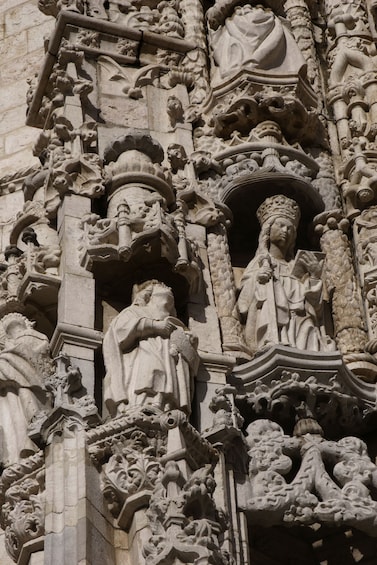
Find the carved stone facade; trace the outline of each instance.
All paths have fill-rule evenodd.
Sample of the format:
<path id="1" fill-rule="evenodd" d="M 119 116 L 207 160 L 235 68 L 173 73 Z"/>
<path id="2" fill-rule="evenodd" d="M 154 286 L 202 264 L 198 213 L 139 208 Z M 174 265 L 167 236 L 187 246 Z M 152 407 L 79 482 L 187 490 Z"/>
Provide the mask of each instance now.
<path id="1" fill-rule="evenodd" d="M 370 0 L 209 0 L 3 0 L 0 9 L 0 113 L 0 547 L 0 565 L 39 565 L 377 565 L 377 3 Z"/>

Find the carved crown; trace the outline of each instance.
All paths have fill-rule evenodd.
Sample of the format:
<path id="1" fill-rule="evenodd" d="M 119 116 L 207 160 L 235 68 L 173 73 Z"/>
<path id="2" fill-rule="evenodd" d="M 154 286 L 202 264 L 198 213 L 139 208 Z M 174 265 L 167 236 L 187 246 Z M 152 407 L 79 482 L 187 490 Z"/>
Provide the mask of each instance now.
<path id="1" fill-rule="evenodd" d="M 268 198 L 261 204 L 256 213 L 258 219 L 261 226 L 269 219 L 272 217 L 285 217 L 292 221 L 296 228 L 297 228 L 300 218 L 300 211 L 299 207 L 295 201 L 283 195 L 279 194 Z"/>

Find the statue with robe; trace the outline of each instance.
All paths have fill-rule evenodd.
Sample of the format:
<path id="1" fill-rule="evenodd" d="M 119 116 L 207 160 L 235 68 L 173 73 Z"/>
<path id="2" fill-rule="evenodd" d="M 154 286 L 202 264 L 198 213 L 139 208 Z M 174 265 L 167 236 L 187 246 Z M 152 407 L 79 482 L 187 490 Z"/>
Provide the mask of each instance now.
<path id="1" fill-rule="evenodd" d="M 299 250 L 294 257 L 294 251 L 300 214 L 299 207 L 295 201 L 283 195 L 277 195 L 265 200 L 256 212 L 261 226 L 258 249 L 254 258 L 247 266 L 241 279 L 238 305 L 241 317 L 245 324 L 245 340 L 251 351 L 255 353 L 275 344 L 279 344 L 303 350 L 316 351 L 331 351 L 335 349 L 334 341 L 326 334 L 324 323 L 323 283 L 321 277 L 323 265 L 323 254 L 311 251 Z"/>
<path id="2" fill-rule="evenodd" d="M 242 68 L 254 69 L 258 71 L 281 74 L 288 73 L 298 73 L 305 65 L 305 60 L 293 36 L 285 23 L 270 10 L 260 6 L 252 6 L 248 4 L 236 7 L 231 15 L 225 19 L 224 23 L 220 27 L 216 17 L 211 17 L 211 11 L 216 11 L 216 5 L 209 11 L 209 23 L 212 28 L 211 41 L 214 59 L 218 66 L 222 77 L 232 74 Z"/>
<path id="3" fill-rule="evenodd" d="M 0 336 L 1 340 L 0 359 L 0 461 L 2 466 L 10 465 L 38 450 L 37 446 L 28 437 L 28 426 L 34 416 L 46 406 L 47 398 L 43 380 L 52 373 L 52 361 L 50 357 L 48 338 L 43 334 L 35 330 L 31 321 L 21 314 L 17 313 L 11 313 L 4 316 L 0 322 Z"/>
<path id="4" fill-rule="evenodd" d="M 189 414 L 191 410 L 191 403 L 193 391 L 193 380 L 198 367 L 198 356 L 196 350 L 196 340 L 184 325 L 176 316 L 173 293 L 169 287 L 155 279 L 139 285 L 134 292 L 132 304 L 119 313 L 112 321 L 104 337 L 103 350 L 106 373 L 104 384 L 104 399 L 111 415 L 123 413 L 130 407 L 150 404 L 163 410 L 180 409 Z"/>

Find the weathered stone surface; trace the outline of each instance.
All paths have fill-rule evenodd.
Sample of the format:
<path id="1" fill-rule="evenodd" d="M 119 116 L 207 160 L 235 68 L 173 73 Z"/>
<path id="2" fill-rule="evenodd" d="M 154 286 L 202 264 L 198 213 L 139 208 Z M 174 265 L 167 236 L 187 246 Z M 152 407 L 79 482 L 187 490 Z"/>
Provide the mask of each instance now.
<path id="1" fill-rule="evenodd" d="M 249 565 L 374 562 L 376 551 L 376 468 L 371 457 L 376 451 L 377 312 L 376 229 L 377 182 L 376 123 L 376 2 L 265 0 L 262 4 L 223 0 L 201 4 L 200 0 L 127 0 L 2 0 L 0 7 L 0 540 L 0 561 L 6 565 L 104 565 Z M 56 362 L 51 368 L 49 349 Z"/>

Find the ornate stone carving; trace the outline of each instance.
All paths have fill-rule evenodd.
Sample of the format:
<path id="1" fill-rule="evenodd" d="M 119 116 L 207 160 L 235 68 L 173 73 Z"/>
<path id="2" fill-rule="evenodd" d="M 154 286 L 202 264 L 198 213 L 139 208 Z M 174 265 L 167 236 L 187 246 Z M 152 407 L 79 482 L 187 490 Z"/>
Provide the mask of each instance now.
<path id="1" fill-rule="evenodd" d="M 0 352 L 0 386 L 2 393 L 0 397 L 1 462 L 3 466 L 13 463 L 37 450 L 35 444 L 30 441 L 27 432 L 27 428 L 31 420 L 42 408 L 47 406 L 47 401 L 44 382 L 51 372 L 52 368 L 49 352 L 49 342 L 45 335 L 33 329 L 33 325 L 24 315 L 13 313 L 3 317 L 0 322 L 0 326 L 2 334 L 2 346 Z"/>
<path id="2" fill-rule="evenodd" d="M 150 240 L 161 241 L 161 245 L 170 261 L 175 262 L 178 254 L 176 243 L 178 236 L 172 217 L 168 213 L 168 207 L 172 204 L 174 199 L 171 187 L 171 181 L 160 165 L 164 156 L 162 146 L 148 135 L 141 132 L 131 131 L 130 133 L 116 140 L 106 149 L 105 157 L 108 162 L 107 171 L 109 189 L 108 200 L 107 219 L 102 219 L 98 216 L 91 215 L 83 219 L 84 239 L 83 252 L 88 249 L 90 257 L 101 259 L 102 255 L 109 256 L 120 256 L 126 261 Z"/>
<path id="3" fill-rule="evenodd" d="M 271 88 L 257 93 L 250 92 L 247 84 L 241 92 L 234 92 L 232 97 L 216 104 L 208 124 L 213 127 L 213 134 L 227 139 L 236 135 L 248 136 L 253 128 L 263 121 L 272 120 L 278 123 L 287 138 L 305 140 L 311 134 L 306 130 L 309 124 L 317 130 L 319 126 L 315 122 L 317 117 L 306 108 L 302 102 L 294 95 L 280 92 Z"/>
<path id="4" fill-rule="evenodd" d="M 129 514 L 127 506 L 131 507 L 133 512 L 138 507 L 143 507 L 147 504 L 161 474 L 161 465 L 159 459 L 155 454 L 155 447 L 146 433 L 140 430 L 136 430 L 131 433 L 130 439 L 119 443 L 114 446 L 112 455 L 104 467 L 103 492 L 108 502 L 110 511 L 115 517 L 119 517 L 123 527 L 127 528 L 129 520 L 125 517 Z"/>
<path id="5" fill-rule="evenodd" d="M 47 310 L 57 298 L 57 291 L 61 282 L 58 276 L 58 268 L 60 264 L 61 249 L 58 243 L 57 234 L 55 230 L 48 226 L 48 222 L 45 211 L 42 206 L 35 203 L 27 202 L 24 207 L 24 211 L 18 215 L 10 235 L 10 245 L 6 247 L 4 254 L 6 262 L 0 264 L 0 313 L 4 314 L 14 311 L 26 313 L 30 307 L 38 305 L 42 311 Z M 42 294 L 47 291 L 49 295 L 49 301 L 43 300 Z M 17 245 L 23 246 L 23 252 Z M 38 236 L 43 243 L 39 243 Z M 31 227 L 30 222 L 35 228 Z"/>
<path id="6" fill-rule="evenodd" d="M 357 237 L 357 242 L 360 260 L 364 277 L 367 277 L 369 272 L 373 270 L 373 268 L 377 266 L 377 228 L 376 224 L 377 214 L 377 206 L 372 206 L 361 213 L 359 217 L 356 218 L 355 223 L 355 229 Z"/>
<path id="7" fill-rule="evenodd" d="M 124 412 L 130 406 L 151 404 L 162 409 L 179 408 L 187 413 L 191 412 L 192 380 L 197 370 L 198 362 L 195 339 L 175 316 L 174 299 L 171 289 L 158 281 L 149 281 L 136 288 L 132 304 L 114 318 L 105 336 L 103 348 L 105 364 L 107 370 L 104 386 L 104 397 L 111 414 Z"/>
<path id="8" fill-rule="evenodd" d="M 257 420 L 248 427 L 247 441 L 250 459 L 249 468 L 250 486 L 249 497 L 244 507 L 249 514 L 252 522 L 269 526 L 285 523 L 290 524 L 311 524 L 320 522 L 338 526 L 343 525 L 355 527 L 372 535 L 376 535 L 375 509 L 377 504 L 373 499 L 370 490 L 375 482 L 376 468 L 368 456 L 365 443 L 356 437 L 345 437 L 336 442 L 328 441 L 323 438 L 320 426 L 310 415 L 303 415 L 294 428 L 295 437 L 286 436 L 279 425 L 268 420 Z M 297 457 L 300 466 L 288 484 L 284 477 L 292 470 L 292 460 Z"/>
<path id="9" fill-rule="evenodd" d="M 43 537 L 45 531 L 44 524 L 45 515 L 43 454 L 38 452 L 15 465 L 8 467 L 3 471 L 0 482 L 1 510 L 1 526 L 5 532 L 6 550 L 13 560 L 17 562 L 24 545 Z"/>
<path id="10" fill-rule="evenodd" d="M 330 154 L 325 151 L 320 151 L 319 153 L 315 152 L 313 156 L 314 156 L 319 166 L 319 169 L 315 179 L 312 181 L 312 185 L 316 188 L 324 201 L 326 210 L 340 209 L 340 197 L 339 190 L 336 183 L 333 163 Z"/>
<path id="11" fill-rule="evenodd" d="M 82 218 L 83 237 L 81 246 L 82 264 L 91 270 L 94 261 L 117 259 L 127 261 L 136 256 L 141 256 L 148 262 L 157 261 L 162 256 L 171 263 L 176 271 L 182 274 L 189 282 L 193 290 L 197 290 L 200 283 L 199 271 L 194 242 L 190 241 L 185 230 L 186 221 L 183 211 L 179 205 L 175 206 L 175 197 L 172 187 L 171 174 L 161 166 L 164 155 L 161 145 L 146 134 L 140 131 L 130 130 L 130 132 L 110 144 L 105 153 L 105 157 L 109 164 L 106 169 L 108 178 L 108 196 L 107 219 L 91 213 Z M 183 165 L 184 157 L 177 144 L 170 145 L 171 165 L 175 172 Z"/>
<path id="12" fill-rule="evenodd" d="M 183 108 L 182 103 L 176 96 L 172 95 L 168 97 L 167 104 L 167 111 L 170 121 L 172 128 L 176 127 L 177 123 L 184 123 L 184 112 Z"/>
<path id="13" fill-rule="evenodd" d="M 156 406 L 148 405 L 132 407 L 124 414 L 88 431 L 89 453 L 98 467 L 102 464 L 103 476 L 103 490 L 111 511 L 122 529 L 129 530 L 134 512 L 149 507 L 147 511 L 151 533 L 149 528 L 141 543 L 141 550 L 149 563 L 174 563 L 177 557 L 187 564 L 198 558 L 221 564 L 226 563 L 227 553 L 220 549 L 219 537 L 223 536 L 226 526 L 223 512 L 216 507 L 213 495 L 215 485 L 213 469 L 217 459 L 217 452 L 188 421 L 186 416 L 180 409 L 163 413 Z"/>
<path id="14" fill-rule="evenodd" d="M 297 372 L 282 370 L 279 374 L 279 378 L 270 380 L 261 378 L 255 381 L 246 395 L 238 394 L 237 402 L 246 418 L 266 418 L 273 419 L 283 426 L 292 426 L 297 408 L 303 401 L 323 429 L 331 437 L 349 433 L 360 433 L 365 429 L 373 401 L 361 398 L 361 393 L 357 398 L 349 382 L 334 373 L 330 378 L 321 375 L 315 371 L 308 377 L 303 371 Z M 329 359 L 328 364 L 332 364 Z"/>
<path id="15" fill-rule="evenodd" d="M 162 411 L 157 407 L 150 405 L 130 407 L 127 412 L 116 418 L 111 419 L 104 423 L 88 430 L 87 433 L 89 454 L 94 464 L 99 468 L 107 463 L 113 455 L 118 453 L 124 447 L 128 446 L 132 449 L 142 451 L 145 447 L 148 453 L 156 457 L 160 457 L 166 453 L 165 438 L 165 432 L 161 432 L 161 421 Z"/>
<path id="16" fill-rule="evenodd" d="M 35 478 L 26 478 L 7 490 L 5 496 L 5 502 L 2 506 L 1 524 L 5 532 L 6 547 L 7 551 L 16 563 L 23 546 L 25 544 L 44 535 L 45 530 L 44 525 L 45 514 L 44 507 L 44 497 L 40 490 L 40 482 Z"/>
<path id="17" fill-rule="evenodd" d="M 283 136 L 280 126 L 274 121 L 261 121 L 246 137 L 236 133 L 232 135 L 229 145 L 218 141 L 214 144 L 211 142 L 209 149 L 216 154 L 216 162 L 213 158 L 211 166 L 207 165 L 207 171 L 212 170 L 208 181 L 227 190 L 229 186 L 233 186 L 236 177 L 257 175 L 263 172 L 269 173 L 274 172 L 291 175 L 310 184 L 317 176 L 319 168 L 317 162 L 301 149 L 292 148 Z M 214 136 L 204 135 L 198 139 L 198 147 L 203 148 L 195 153 L 196 156 L 203 156 L 201 161 L 208 152 L 203 150 Z M 219 194 L 218 187 L 214 196 Z M 219 172 L 226 172 L 221 177 Z M 204 169 L 201 164 L 200 170 Z M 309 190 L 313 191 L 311 186 Z"/>
<path id="18" fill-rule="evenodd" d="M 287 346 L 316 351 L 334 349 L 334 343 L 326 333 L 323 314 L 323 284 L 321 278 L 323 257 L 313 252 L 299 251 L 293 260 L 293 254 L 300 212 L 296 203 L 281 194 L 267 199 L 259 208 L 257 213 L 261 228 L 258 248 L 255 256 L 245 270 L 240 284 L 241 290 L 238 300 L 238 305 L 241 315 L 245 321 L 245 340 L 253 353 L 275 343 L 281 343 Z"/>
<path id="19" fill-rule="evenodd" d="M 313 25 L 307 1 L 305 0 L 287 0 L 284 5 L 284 9 L 291 24 L 291 30 L 298 46 L 307 63 L 307 76 L 309 81 L 321 102 L 320 106 L 324 104 L 321 90 L 320 71 L 317 59 L 314 36 Z"/>
<path id="20" fill-rule="evenodd" d="M 368 326 L 370 338 L 365 350 L 373 355 L 377 352 L 377 311 L 376 288 L 377 279 L 376 246 L 376 207 L 372 206 L 361 213 L 356 219 L 354 225 L 354 232 L 360 268 L 361 282 L 368 318 Z"/>
<path id="21" fill-rule="evenodd" d="M 327 289 L 332 298 L 331 302 L 334 325 L 334 330 L 337 346 L 343 354 L 350 354 L 363 352 L 367 342 L 367 334 L 365 326 L 360 293 L 353 267 L 350 247 L 347 235 L 349 223 L 340 210 L 335 210 L 316 217 L 316 231 L 321 235 L 321 248 L 326 253 L 325 276 Z"/>
<path id="22" fill-rule="evenodd" d="M 226 228 L 221 224 L 208 233 L 208 249 L 209 263 L 214 294 L 222 332 L 223 347 L 225 351 L 241 352 L 245 352 L 246 348 L 243 338 L 236 301 L 234 277 L 232 267 L 229 258 L 229 248 L 227 239 Z"/>
<path id="23" fill-rule="evenodd" d="M 236 438 L 240 438 L 242 435 L 241 429 L 245 421 L 238 408 L 235 401 L 235 397 L 237 389 L 229 385 L 224 386 L 216 389 L 216 393 L 209 405 L 209 409 L 214 413 L 212 425 L 209 429 L 205 431 L 205 438 L 219 449 L 221 444 L 221 449 L 226 452 L 234 448 L 234 443 Z"/>
<path id="24" fill-rule="evenodd" d="M 53 16 L 57 17 L 61 10 L 67 10 L 79 13 L 84 13 L 84 0 L 38 0 L 38 7 L 44 14 Z"/>
<path id="25" fill-rule="evenodd" d="M 38 412 L 32 420 L 28 428 L 28 436 L 39 445 L 43 446 L 49 441 L 50 435 L 64 429 L 70 427 L 79 429 L 86 426 L 97 425 L 99 420 L 98 413 L 93 397 L 87 394 L 86 390 L 82 384 L 82 376 L 80 371 L 77 366 L 72 366 L 70 358 L 61 352 L 55 359 L 55 371 L 48 376 L 45 381 L 45 389 L 50 392 L 52 397 L 52 409 Z"/>
<path id="26" fill-rule="evenodd" d="M 226 522 L 224 518 L 216 508 L 212 497 L 215 486 L 211 465 L 207 465 L 195 471 L 186 479 L 176 461 L 167 461 L 160 483 L 156 488 L 152 496 L 148 512 L 152 533 L 150 540 L 143 549 L 147 564 L 154 565 L 163 563 L 172 564 L 178 560 L 184 563 L 206 561 L 219 565 L 225 565 L 230 557 L 220 549 L 219 538 L 226 526 Z"/>
<path id="27" fill-rule="evenodd" d="M 269 73 L 298 72 L 304 64 L 303 56 L 290 32 L 272 12 L 248 4 L 235 7 L 232 15 L 227 17 L 223 26 L 218 26 L 218 21 L 214 16 L 216 9 L 208 12 L 208 19 L 213 31 L 211 35 L 211 42 L 215 61 L 219 67 L 222 76 L 228 75 L 242 68 L 249 68 L 260 69 Z"/>
<path id="28" fill-rule="evenodd" d="M 33 153 L 41 162 L 24 182 L 24 211 L 19 175 L 0 178 L 0 233 L 4 257 L 0 266 L 0 408 L 0 427 L 9 412 L 5 445 L 19 432 L 20 413 L 2 407 L 39 394 L 43 397 L 29 427 L 29 436 L 42 450 L 38 465 L 27 465 L 23 456 L 1 462 L 5 449 L 0 446 L 0 509 L 4 537 L 17 564 L 107 561 L 143 565 L 244 565 L 248 563 L 374 561 L 376 542 L 370 556 L 356 540 L 377 536 L 376 471 L 361 441 L 344 434 L 366 436 L 374 449 L 377 366 L 377 249 L 374 239 L 377 192 L 377 84 L 374 22 L 376 0 L 211 0 L 38 0 L 41 11 L 57 18 L 39 79 L 30 81 L 28 123 L 42 129 Z M 6 332 L 1 330 L 1 318 L 11 310 L 36 318 L 58 354 L 54 373 L 29 369 L 37 349 L 29 338 L 23 378 L 41 377 L 35 386 L 13 384 L 16 363 L 1 371 L 6 355 L 17 355 L 16 345 L 2 347 Z M 279 191 L 297 200 L 302 212 L 298 246 L 315 249 L 313 234 L 302 229 L 317 212 L 327 211 L 317 219 L 323 253 L 293 249 L 298 229 L 297 204 L 280 195 L 276 211 L 267 199 L 259 210 L 262 232 L 256 257 L 248 265 L 239 289 L 240 271 L 250 260 L 258 229 L 246 212 Z M 106 418 L 102 423 L 75 364 L 80 365 L 85 385 L 104 397 Z M 172 291 L 153 277 L 173 286 L 182 318 L 199 337 L 199 344 L 176 316 Z M 46 518 L 43 514 L 42 465 L 46 464 Z M 93 350 L 101 341 L 101 323 L 104 330 L 103 355 Z M 6 136 L 6 154 L 19 137 Z M 345 214 L 354 226 L 348 242 Z M 332 554 L 331 538 L 341 549 Z M 31 332 L 27 323 L 19 341 Z M 232 208 L 235 220 L 228 239 Z M 332 335 L 341 351 L 333 351 Z M 4 122 L 16 115 L 12 107 Z M 131 285 L 139 283 L 130 299 Z"/>

